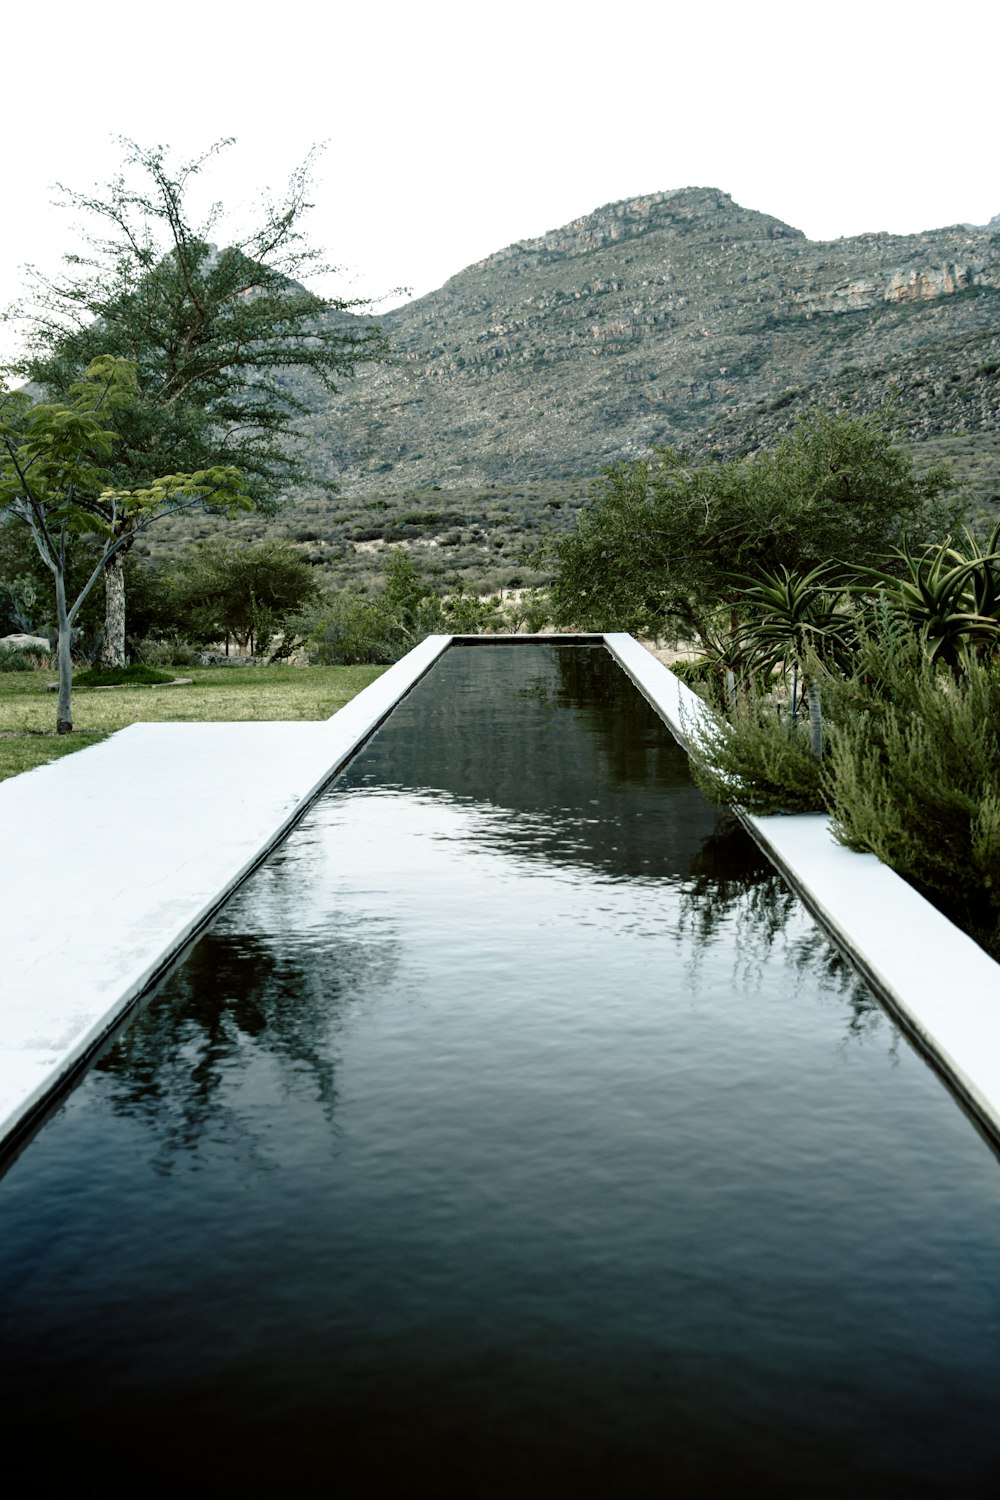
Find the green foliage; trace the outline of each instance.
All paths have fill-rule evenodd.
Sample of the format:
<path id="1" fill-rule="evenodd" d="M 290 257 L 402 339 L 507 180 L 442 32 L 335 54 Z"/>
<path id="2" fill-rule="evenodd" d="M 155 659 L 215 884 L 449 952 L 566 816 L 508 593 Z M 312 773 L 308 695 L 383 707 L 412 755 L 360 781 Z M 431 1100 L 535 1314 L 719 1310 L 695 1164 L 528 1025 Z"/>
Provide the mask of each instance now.
<path id="1" fill-rule="evenodd" d="M 887 607 L 873 629 L 859 631 L 849 671 L 825 670 L 808 655 L 804 665 L 822 700 L 827 736 L 822 760 L 813 755 L 808 725 L 770 698 L 743 692 L 728 714 L 713 713 L 704 725 L 690 727 L 695 778 L 712 801 L 737 803 L 758 814 L 828 809 L 837 839 L 851 848 L 872 853 L 905 878 L 1000 959 L 1000 660 L 967 656 L 959 673 L 949 670 L 926 649 L 926 638 Z"/>
<path id="2" fill-rule="evenodd" d="M 323 665 L 351 665 L 375 663 L 387 664 L 398 659 L 406 651 L 391 627 L 391 622 L 377 599 L 354 590 L 346 590 L 329 596 L 315 613 L 300 620 L 301 629 L 308 639 L 310 662 Z"/>
<path id="3" fill-rule="evenodd" d="M 40 653 L 23 647 L 13 646 L 0 642 L 0 672 L 30 672 L 45 664 L 42 659 Z"/>
<path id="4" fill-rule="evenodd" d="M 289 544 L 266 543 L 253 547 L 238 547 L 223 540 L 197 545 L 184 561 L 171 592 L 175 623 L 187 635 L 204 643 L 234 637 L 242 648 L 267 650 L 270 642 L 292 616 L 299 614 L 318 592 L 315 573 Z"/>
<path id="5" fill-rule="evenodd" d="M 447 629 L 440 597 L 423 579 L 404 549 L 394 549 L 387 554 L 382 587 L 369 597 L 353 591 L 329 597 L 305 625 L 311 644 L 311 659 L 326 664 L 393 663 L 427 635 Z"/>
<path id="6" fill-rule="evenodd" d="M 111 422 L 115 413 L 137 401 L 134 366 L 128 361 L 100 355 L 70 384 L 67 401 L 42 402 L 17 409 L 16 421 L 0 425 L 5 461 L 0 468 L 0 506 L 28 524 L 51 570 L 57 535 L 93 533 L 105 542 L 107 552 L 120 550 L 121 518 L 128 515 L 131 531 L 143 530 L 157 516 L 198 505 L 229 509 L 247 508 L 250 503 L 241 486 L 241 475 L 234 467 L 218 465 L 191 473 L 162 475 L 144 486 L 129 491 L 108 487 L 109 463 L 119 437 Z"/>
<path id="7" fill-rule="evenodd" d="M 5 621 L 0 633 L 7 634 L 16 632 L 53 637 L 56 631 L 56 613 L 52 573 L 35 544 L 29 528 L 18 517 L 0 510 L 0 617 Z M 97 536 L 81 536 L 74 539 L 66 558 L 66 586 L 69 597 L 76 597 L 94 569 L 101 551 L 101 544 Z M 89 636 L 99 618 L 88 599 L 81 608 L 74 623 Z M 0 463 L 4 457 L 0 448 Z"/>
<path id="8" fill-rule="evenodd" d="M 164 636 L 154 637 L 143 637 L 134 643 L 133 650 L 136 661 L 155 667 L 172 666 L 191 666 L 199 660 L 199 646 L 184 637 L 174 634 Z"/>
<path id="9" fill-rule="evenodd" d="M 483 600 L 475 594 L 468 592 L 460 585 L 458 589 L 441 600 L 442 620 L 439 628 L 448 633 L 461 634 L 478 634 L 491 629 L 495 631 L 504 629 L 499 595 Z"/>
<path id="10" fill-rule="evenodd" d="M 830 564 L 823 564 L 806 573 L 794 572 L 784 567 L 759 579 L 744 579 L 744 587 L 733 594 L 733 606 L 743 623 L 737 633 L 749 671 L 769 673 L 778 668 L 784 671 L 792 664 L 801 669 L 807 657 L 813 656 L 820 660 L 845 659 L 854 639 L 855 623 L 842 606 L 843 589 L 828 588 L 831 572 Z"/>
<path id="11" fill-rule="evenodd" d="M 461 582 L 444 593 L 418 570 L 409 554 L 400 548 L 387 553 L 383 585 L 369 595 L 351 589 L 327 595 L 307 617 L 296 622 L 309 641 L 312 660 L 333 663 L 395 662 L 430 633 L 471 634 L 538 629 L 549 618 L 548 600 L 530 591 L 506 601 L 497 596 L 484 599 L 466 591 Z"/>
<path id="12" fill-rule="evenodd" d="M 291 377 L 296 371 L 317 389 L 336 390 L 336 380 L 385 351 L 380 330 L 347 315 L 350 303 L 317 297 L 298 278 L 324 269 L 319 252 L 307 246 L 300 228 L 309 188 L 311 157 L 293 177 L 283 203 L 267 203 L 260 224 L 241 241 L 218 250 L 209 238 L 222 212 L 219 204 L 200 228 L 192 220 L 187 198 L 193 179 L 231 142 L 220 141 L 195 160 L 174 169 L 163 147 L 145 149 L 128 142 L 123 173 L 100 195 L 65 193 L 66 202 L 96 228 L 84 237 L 84 251 L 66 256 L 67 273 L 57 280 L 32 272 L 33 301 L 9 313 L 28 325 L 28 354 L 9 369 L 52 397 L 75 465 L 85 448 L 97 454 L 107 488 L 100 506 L 75 511 L 74 525 L 93 524 L 129 547 L 139 529 L 174 512 L 182 492 L 184 505 L 220 505 L 223 489 L 231 493 L 226 509 L 273 502 L 278 488 L 307 474 L 294 420 L 310 409 Z M 128 401 L 105 400 L 101 426 L 68 414 L 81 372 L 92 373 L 99 358 L 131 381 Z M 106 666 L 124 661 L 124 584 L 119 563 L 109 558 L 105 573 L 108 601 L 103 650 Z M 236 473 L 243 477 L 238 499 L 233 485 Z"/>
<path id="13" fill-rule="evenodd" d="M 699 787 L 714 802 L 722 806 L 736 802 L 752 813 L 765 814 L 814 811 L 824 807 L 821 764 L 811 748 L 808 726 L 788 713 L 778 713 L 774 705 L 742 693 L 728 716 L 709 710 L 706 723 L 687 727 L 692 749 L 692 772 Z"/>
<path id="14" fill-rule="evenodd" d="M 689 659 L 678 659 L 670 664 L 670 671 L 681 681 L 694 689 L 710 683 L 717 674 L 716 664 L 710 656 L 704 655 Z"/>
<path id="15" fill-rule="evenodd" d="M 881 584 L 885 605 L 892 615 L 921 635 L 930 661 L 944 663 L 956 672 L 974 655 L 995 652 L 1000 644 L 1000 532 L 1000 525 L 993 530 L 985 552 L 967 531 L 967 552 L 961 552 L 948 541 L 926 547 L 916 556 L 905 543 L 894 554 L 903 565 L 903 574 L 898 579 L 883 573 L 873 573 Z"/>
<path id="16" fill-rule="evenodd" d="M 225 508 L 246 504 L 237 470 L 225 466 L 183 474 L 169 474 L 136 491 L 107 488 L 107 464 L 116 442 L 116 432 L 106 425 L 110 415 L 136 401 L 135 372 L 129 361 L 100 355 L 70 387 L 67 402 L 3 403 L 0 415 L 0 508 L 26 527 L 54 585 L 59 685 L 56 713 L 58 733 L 71 731 L 72 640 L 76 619 L 99 579 L 127 548 L 133 532 L 142 529 L 161 514 L 208 503 Z M 100 547 L 91 571 L 72 595 L 68 591 L 70 564 L 82 543 L 96 537 Z M 130 528 L 123 531 L 118 521 L 128 515 Z"/>
<path id="17" fill-rule="evenodd" d="M 857 678 L 831 690 L 831 697 L 840 696 L 823 780 L 836 837 L 850 848 L 870 851 L 906 878 L 1000 959 L 1000 663 L 967 660 L 959 678 L 941 672 L 910 643 L 868 642 Z"/>
<path id="18" fill-rule="evenodd" d="M 940 470 L 918 479 L 908 457 L 873 420 L 837 418 L 819 413 L 804 421 L 774 449 L 744 460 L 691 467 L 674 450 L 660 450 L 654 459 L 622 464 L 606 470 L 573 533 L 555 541 L 556 575 L 552 593 L 557 620 L 562 623 L 659 635 L 674 627 L 702 636 L 711 609 L 730 601 L 733 574 L 793 572 L 806 575 L 832 560 L 873 565 L 909 531 L 940 520 L 940 501 L 948 476 Z"/>
<path id="19" fill-rule="evenodd" d="M 28 324 L 28 353 L 12 370 L 65 403 L 74 382 L 99 354 L 130 362 L 138 398 L 114 416 L 121 441 L 114 456 L 113 483 L 132 492 L 165 474 L 238 466 L 255 500 L 272 496 L 276 487 L 303 473 L 303 463 L 294 446 L 292 422 L 309 407 L 290 380 L 289 372 L 301 371 L 326 389 L 384 351 L 385 340 L 377 327 L 346 315 L 355 304 L 306 291 L 301 278 L 327 270 L 320 252 L 306 243 L 301 222 L 307 212 L 313 153 L 291 179 L 282 201 L 266 200 L 260 223 L 240 240 L 219 250 L 210 242 L 222 212 L 219 204 L 200 227 L 192 221 L 189 204 L 191 184 L 231 142 L 223 139 L 193 161 L 173 167 L 164 147 L 144 148 L 127 141 L 123 172 L 99 195 L 64 192 L 65 205 L 92 226 L 78 251 L 65 256 L 66 274 L 54 279 L 32 271 L 29 298 L 12 313 Z"/>

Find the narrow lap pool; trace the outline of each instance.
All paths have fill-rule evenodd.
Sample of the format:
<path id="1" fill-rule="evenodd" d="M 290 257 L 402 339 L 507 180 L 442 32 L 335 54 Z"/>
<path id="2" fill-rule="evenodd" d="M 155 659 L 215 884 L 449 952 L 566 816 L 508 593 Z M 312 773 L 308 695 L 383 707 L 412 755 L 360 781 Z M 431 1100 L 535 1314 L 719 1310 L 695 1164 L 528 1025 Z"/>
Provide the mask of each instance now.
<path id="1" fill-rule="evenodd" d="M 0 1183 L 0 1383 L 9 1456 L 126 1477 L 298 1482 L 321 1473 L 333 1492 L 442 1495 L 987 1494 L 1000 1460 L 1000 1173 L 995 1155 L 737 826 L 708 806 L 690 782 L 685 756 L 603 647 L 495 646 L 447 651 L 65 1099 Z"/>

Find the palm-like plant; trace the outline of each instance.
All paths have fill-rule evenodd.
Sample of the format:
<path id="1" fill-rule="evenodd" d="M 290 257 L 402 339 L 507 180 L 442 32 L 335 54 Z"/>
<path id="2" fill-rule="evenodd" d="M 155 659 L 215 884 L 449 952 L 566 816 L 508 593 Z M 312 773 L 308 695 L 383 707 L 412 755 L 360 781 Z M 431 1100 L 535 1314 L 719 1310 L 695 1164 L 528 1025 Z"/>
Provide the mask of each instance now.
<path id="1" fill-rule="evenodd" d="M 1000 521 L 997 521 L 983 549 L 966 527 L 967 552 L 963 555 L 956 549 L 948 549 L 957 564 L 967 563 L 975 566 L 969 577 L 970 600 L 979 616 L 1000 621 Z"/>
<path id="2" fill-rule="evenodd" d="M 799 711 L 800 687 L 803 683 L 809 710 L 813 753 L 820 755 L 822 746 L 822 728 L 818 688 L 814 671 L 804 677 L 804 664 L 810 659 L 834 661 L 845 657 L 853 635 L 853 621 L 843 608 L 843 588 L 833 585 L 833 564 L 823 564 L 803 574 L 784 567 L 757 579 L 736 574 L 744 585 L 738 597 L 738 609 L 745 619 L 737 635 L 750 671 L 771 674 L 779 667 L 783 675 L 791 674 L 790 733 L 794 733 Z"/>
<path id="3" fill-rule="evenodd" d="M 915 554 L 906 543 L 892 554 L 904 564 L 902 577 L 874 570 L 865 570 L 876 582 L 893 615 L 915 629 L 923 639 L 929 659 L 958 673 L 971 657 L 989 654 L 1000 646 L 1000 552 L 996 551 L 1000 536 L 1000 525 L 997 525 L 984 552 L 967 531 L 969 554 L 963 554 L 947 540 Z"/>
<path id="4" fill-rule="evenodd" d="M 759 580 L 738 575 L 745 586 L 739 593 L 738 608 L 747 618 L 739 633 L 743 646 L 754 668 L 768 671 L 794 663 L 801 664 L 810 654 L 829 659 L 842 655 L 849 646 L 853 629 L 852 618 L 843 610 L 844 587 L 831 587 L 833 564 L 823 564 L 803 574 L 783 567 L 775 573 L 765 573 Z"/>

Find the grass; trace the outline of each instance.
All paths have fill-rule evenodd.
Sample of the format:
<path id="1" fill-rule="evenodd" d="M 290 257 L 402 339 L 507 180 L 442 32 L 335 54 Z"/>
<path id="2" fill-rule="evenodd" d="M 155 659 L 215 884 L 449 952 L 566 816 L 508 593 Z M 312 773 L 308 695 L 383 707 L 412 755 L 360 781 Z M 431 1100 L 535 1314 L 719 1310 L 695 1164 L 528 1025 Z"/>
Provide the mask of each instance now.
<path id="1" fill-rule="evenodd" d="M 154 685 L 163 685 L 171 683 L 179 674 L 175 672 L 165 671 L 142 664 L 133 664 L 128 666 L 107 669 L 94 667 L 75 674 L 74 683 L 75 687 L 92 686 L 119 686 L 129 684 Z"/>
<path id="2" fill-rule="evenodd" d="M 186 686 L 125 686 L 111 690 L 76 689 L 73 695 L 74 732 L 69 736 L 55 737 L 56 694 L 47 691 L 47 684 L 55 680 L 52 672 L 0 673 L 0 780 L 99 742 L 110 733 L 136 722 L 223 722 L 257 720 L 299 721 L 327 719 L 386 669 L 380 666 L 296 667 L 278 665 L 251 668 L 177 668 L 177 675 L 194 679 Z"/>

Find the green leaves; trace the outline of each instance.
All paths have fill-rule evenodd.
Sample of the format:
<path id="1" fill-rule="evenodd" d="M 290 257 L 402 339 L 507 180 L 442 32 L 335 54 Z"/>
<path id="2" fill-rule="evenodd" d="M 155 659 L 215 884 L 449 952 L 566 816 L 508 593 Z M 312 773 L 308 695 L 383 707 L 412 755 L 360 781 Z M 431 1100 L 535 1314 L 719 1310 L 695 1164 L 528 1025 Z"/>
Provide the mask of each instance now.
<path id="1" fill-rule="evenodd" d="M 554 543 L 557 573 L 553 594 L 560 621 L 598 628 L 638 629 L 655 635 L 671 629 L 702 636 L 713 608 L 730 603 L 733 574 L 806 575 L 839 557 L 845 564 L 873 566 L 909 532 L 939 519 L 944 474 L 917 478 L 910 459 L 874 421 L 814 415 L 774 450 L 735 462 L 690 466 L 672 449 L 607 470 L 580 516 L 576 532 Z"/>
<path id="2" fill-rule="evenodd" d="M 892 554 L 904 565 L 901 578 L 871 570 L 871 576 L 879 582 L 891 613 L 922 636 L 930 661 L 944 663 L 954 671 L 967 664 L 971 654 L 996 651 L 1000 642 L 1000 552 L 982 552 L 972 537 L 967 534 L 971 555 L 964 555 L 948 542 L 928 546 L 915 555 L 905 543 Z M 990 545 L 995 547 L 1000 531 L 999 526 L 992 535 Z"/>
<path id="3" fill-rule="evenodd" d="M 80 248 L 64 258 L 66 274 L 54 279 L 33 273 L 33 303 L 18 311 L 29 327 L 29 354 L 15 371 L 70 404 L 81 371 L 94 372 L 93 356 L 116 357 L 132 364 L 136 401 L 119 400 L 119 385 L 109 387 L 103 408 L 123 440 L 115 450 L 112 483 L 122 490 L 148 486 L 156 475 L 229 463 L 243 470 L 247 492 L 266 502 L 281 483 L 306 474 L 293 434 L 294 418 L 311 407 L 316 383 L 332 389 L 360 363 L 381 357 L 387 344 L 378 326 L 354 313 L 355 303 L 314 295 L 301 282 L 307 273 L 324 271 L 323 257 L 306 243 L 303 233 L 313 152 L 292 179 L 283 198 L 265 204 L 257 226 L 219 250 L 221 206 L 217 205 L 201 224 L 191 218 L 189 186 L 233 142 L 222 139 L 193 161 L 172 165 L 167 149 L 125 141 L 125 170 L 99 194 L 65 193 L 65 200 L 90 227 Z"/>
<path id="4" fill-rule="evenodd" d="M 801 669 L 810 656 L 823 660 L 844 659 L 854 635 L 854 622 L 844 608 L 844 588 L 827 586 L 839 570 L 827 563 L 805 573 L 796 573 L 784 567 L 759 579 L 743 578 L 744 587 L 734 593 L 732 602 L 741 622 L 734 633 L 747 670 L 767 674 L 779 667 L 786 669 L 790 663 Z"/>
<path id="5" fill-rule="evenodd" d="M 230 465 L 218 465 L 189 474 L 170 474 L 159 477 L 149 486 L 132 490 L 104 490 L 100 497 L 101 504 L 110 509 L 115 507 L 121 513 L 133 515 L 141 527 L 142 522 L 177 509 L 200 505 L 216 510 L 232 511 L 253 509 L 253 501 L 244 491 L 243 478 L 239 469 Z"/>

